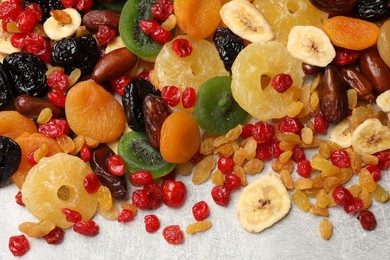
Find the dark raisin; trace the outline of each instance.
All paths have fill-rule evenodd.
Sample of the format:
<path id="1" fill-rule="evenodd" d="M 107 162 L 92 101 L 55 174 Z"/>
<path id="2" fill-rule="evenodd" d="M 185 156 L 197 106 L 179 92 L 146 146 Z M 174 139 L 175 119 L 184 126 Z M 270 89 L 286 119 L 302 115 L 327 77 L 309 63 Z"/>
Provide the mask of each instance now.
<path id="1" fill-rule="evenodd" d="M 3 64 L 9 72 L 11 76 L 13 83 L 13 92 L 15 96 L 26 94 L 32 96 L 44 97 L 49 89 L 48 85 L 46 83 L 46 74 L 47 68 L 44 62 L 34 55 L 27 53 L 13 53 L 5 57 Z"/>
<path id="2" fill-rule="evenodd" d="M 4 136 L 0 136 L 0 184 L 2 184 L 6 182 L 16 171 L 18 169 L 21 158 L 21 150 L 19 146 L 16 142 L 9 138 Z"/>
<path id="3" fill-rule="evenodd" d="M 219 53 L 220 57 L 224 63 L 225 69 L 230 72 L 232 65 L 238 54 L 244 47 L 244 43 L 242 39 L 227 28 L 223 28 L 219 27 L 216 31 L 213 36 L 213 40 L 216 47 Z"/>
<path id="4" fill-rule="evenodd" d="M 68 75 L 73 69 L 78 68 L 80 69 L 83 75 L 91 73 L 99 59 L 99 50 L 95 38 L 91 35 L 87 35 L 83 36 L 69 39 L 64 39 L 57 42 L 53 46 L 51 55 L 52 61 L 52 66 L 61 66 L 65 68 L 65 71 Z"/>
<path id="5" fill-rule="evenodd" d="M 108 165 L 109 158 L 116 154 L 105 144 L 101 144 L 100 146 L 92 150 L 91 158 L 90 163 L 92 169 L 99 179 L 102 184 L 103 185 L 109 188 L 113 198 L 118 199 L 124 199 L 127 194 L 127 183 L 126 185 L 125 175 L 120 176 L 116 176 L 112 174 L 109 170 Z"/>
<path id="6" fill-rule="evenodd" d="M 122 97 L 122 104 L 124 108 L 128 127 L 135 131 L 141 132 L 145 132 L 145 124 L 143 110 L 143 101 L 147 94 L 152 94 L 157 96 L 161 95 L 160 91 L 156 90 L 152 84 L 148 81 L 140 78 L 136 78 L 125 87 L 124 94 Z"/>
<path id="7" fill-rule="evenodd" d="M 61 2 L 60 0 L 25 0 L 24 3 L 24 7 L 31 3 L 37 3 L 40 7 L 42 11 L 42 17 L 40 21 L 40 23 L 42 23 L 46 21 L 50 16 L 50 11 L 55 10 L 60 10 L 64 9 L 64 7 Z"/>
<path id="8" fill-rule="evenodd" d="M 13 97 L 12 88 L 13 88 L 12 79 L 7 69 L 0 63 L 0 110 L 4 108 L 6 106 L 12 101 Z"/>
<path id="9" fill-rule="evenodd" d="M 355 13 L 358 18 L 371 21 L 378 21 L 386 18 L 390 16 L 390 13 L 389 0 L 358 0 L 356 5 L 355 8 Z"/>

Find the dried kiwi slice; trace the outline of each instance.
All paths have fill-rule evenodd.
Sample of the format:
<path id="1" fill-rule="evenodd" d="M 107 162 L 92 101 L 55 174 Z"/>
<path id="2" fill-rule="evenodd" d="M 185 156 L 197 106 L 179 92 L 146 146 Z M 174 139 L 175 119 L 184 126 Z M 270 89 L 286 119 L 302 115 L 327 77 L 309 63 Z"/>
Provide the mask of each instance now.
<path id="1" fill-rule="evenodd" d="M 200 127 L 205 130 L 213 134 L 217 134 L 219 135 L 224 134 L 239 124 L 243 124 L 248 118 L 248 113 L 240 107 L 233 97 L 231 91 L 231 78 L 226 76 L 221 76 L 219 77 L 215 77 L 208 80 L 199 87 L 197 94 L 197 99 L 194 110 L 195 117 Z"/>
<path id="2" fill-rule="evenodd" d="M 118 153 L 124 160 L 126 164 L 127 170 L 131 173 L 141 170 L 146 170 L 153 174 L 153 178 L 158 178 L 168 174 L 174 169 L 175 165 L 167 162 L 164 160 L 159 151 L 151 147 L 149 143 L 148 139 L 145 133 L 132 131 L 122 136 L 119 142 L 118 149 Z"/>

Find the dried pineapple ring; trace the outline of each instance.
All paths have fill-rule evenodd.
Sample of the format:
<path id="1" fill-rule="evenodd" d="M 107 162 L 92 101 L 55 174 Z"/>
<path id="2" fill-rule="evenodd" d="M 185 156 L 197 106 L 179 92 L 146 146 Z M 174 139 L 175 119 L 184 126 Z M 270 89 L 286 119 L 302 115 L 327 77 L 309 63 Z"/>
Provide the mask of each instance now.
<path id="1" fill-rule="evenodd" d="M 83 185 L 84 177 L 93 171 L 89 165 L 83 162 L 80 158 L 63 153 L 60 153 L 49 157 L 42 158 L 30 171 L 22 188 L 22 193 L 23 201 L 30 213 L 40 220 L 51 220 L 58 226 L 62 228 L 70 227 L 73 223 L 67 222 L 65 216 L 61 211 L 62 208 L 69 208 L 79 212 L 82 216 L 82 220 L 88 220 L 93 217 L 97 209 L 97 194 L 88 194 Z"/>

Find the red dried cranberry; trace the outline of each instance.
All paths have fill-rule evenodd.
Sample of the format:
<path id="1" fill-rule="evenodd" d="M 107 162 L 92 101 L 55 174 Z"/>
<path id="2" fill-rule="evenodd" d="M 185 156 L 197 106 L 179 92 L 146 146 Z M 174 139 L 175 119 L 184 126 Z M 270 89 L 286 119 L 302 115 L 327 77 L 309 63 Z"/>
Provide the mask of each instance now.
<path id="1" fill-rule="evenodd" d="M 271 144 L 267 143 L 259 144 L 261 143 L 257 144 L 256 153 L 256 158 L 260 160 L 266 161 L 272 159 L 273 155 L 272 147 Z"/>
<path id="2" fill-rule="evenodd" d="M 233 171 L 234 167 L 234 160 L 232 158 L 225 156 L 221 156 L 218 160 L 217 166 L 219 170 L 223 173 L 229 173 Z"/>
<path id="3" fill-rule="evenodd" d="M 60 92 L 53 91 L 48 93 L 48 97 L 49 101 L 53 103 L 54 105 L 58 107 L 63 108 L 65 107 L 66 97 L 64 93 Z"/>
<path id="4" fill-rule="evenodd" d="M 144 218 L 144 222 L 146 231 L 149 233 L 153 233 L 157 231 L 160 227 L 160 222 L 157 216 L 153 214 L 149 215 L 146 215 Z"/>
<path id="5" fill-rule="evenodd" d="M 73 229 L 75 232 L 85 236 L 94 236 L 98 234 L 99 232 L 99 227 L 93 220 L 90 220 L 86 221 L 80 221 L 78 222 L 73 225 Z"/>
<path id="6" fill-rule="evenodd" d="M 25 254 L 30 248 L 29 242 L 28 241 L 24 234 L 21 235 L 9 237 L 9 244 L 8 246 L 11 252 L 14 256 L 21 256 Z"/>
<path id="7" fill-rule="evenodd" d="M 349 214 L 353 214 L 357 212 L 363 208 L 363 203 L 361 199 L 359 198 L 353 198 L 352 200 L 348 201 L 347 202 L 344 206 L 344 211 Z"/>
<path id="8" fill-rule="evenodd" d="M 379 152 L 374 155 L 378 157 L 378 162 L 377 166 L 382 170 L 385 170 L 389 168 L 390 166 L 390 153 L 389 151 L 385 151 L 383 152 Z"/>
<path id="9" fill-rule="evenodd" d="M 26 38 L 27 35 L 23 33 L 15 33 L 11 36 L 10 41 L 13 47 L 21 49 L 25 46 Z"/>
<path id="10" fill-rule="evenodd" d="M 77 4 L 77 0 L 61 0 L 61 4 L 65 7 L 63 8 L 68 8 L 73 7 Z"/>
<path id="11" fill-rule="evenodd" d="M 271 146 L 272 152 L 272 156 L 275 158 L 279 158 L 279 157 L 284 151 L 279 147 L 280 141 L 275 139 L 272 142 Z"/>
<path id="12" fill-rule="evenodd" d="M 328 126 L 328 122 L 326 121 L 322 115 L 323 114 L 317 114 L 314 118 L 314 130 L 319 133 L 326 133 L 327 131 Z"/>
<path id="13" fill-rule="evenodd" d="M 149 35 L 153 33 L 155 31 L 160 27 L 159 23 L 155 20 L 151 19 L 147 20 L 140 20 L 140 27 L 144 33 Z"/>
<path id="14" fill-rule="evenodd" d="M 168 42 L 172 39 L 172 34 L 168 31 L 160 26 L 156 29 L 156 30 L 152 32 L 151 36 L 154 41 L 159 44 L 164 44 Z"/>
<path id="15" fill-rule="evenodd" d="M 27 161 L 27 163 L 31 166 L 33 166 L 37 164 L 37 163 L 34 158 L 34 154 L 37 149 L 36 149 L 32 151 L 27 155 L 26 159 Z"/>
<path id="16" fill-rule="evenodd" d="M 274 138 L 275 132 L 274 127 L 266 122 L 260 121 L 255 124 L 253 129 L 252 130 L 252 135 L 257 142 L 260 143 L 264 143 L 269 142 Z"/>
<path id="17" fill-rule="evenodd" d="M 124 160 L 118 155 L 112 155 L 108 160 L 108 168 L 111 174 L 115 175 L 116 176 L 122 176 L 125 174 L 126 170 L 126 168 Z"/>
<path id="18" fill-rule="evenodd" d="M 339 205 L 343 206 L 353 200 L 353 196 L 349 190 L 344 187 L 340 185 L 333 190 L 333 191 L 332 195 L 335 202 Z"/>
<path id="19" fill-rule="evenodd" d="M 44 238 L 48 244 L 59 244 L 63 241 L 65 232 L 64 231 L 63 229 L 59 227 L 56 227 L 46 235 L 45 234 Z"/>
<path id="20" fill-rule="evenodd" d="M 27 33 L 25 42 L 26 48 L 29 53 L 33 54 L 38 57 L 43 61 L 47 63 L 50 61 L 51 55 L 51 46 L 49 42 L 49 40 L 45 39 L 37 33 Z"/>
<path id="21" fill-rule="evenodd" d="M 64 91 L 67 89 L 68 85 L 69 84 L 67 75 L 62 71 L 60 70 L 54 70 L 47 79 L 47 84 L 52 88 L 55 90 L 60 91 Z"/>
<path id="22" fill-rule="evenodd" d="M 111 85 L 112 87 L 118 95 L 123 96 L 124 94 L 124 88 L 132 81 L 131 77 L 130 77 L 126 75 L 121 75 L 123 76 L 116 77 L 111 80 Z"/>
<path id="23" fill-rule="evenodd" d="M 18 15 L 16 19 L 16 24 L 21 33 L 27 33 L 31 31 L 37 23 L 37 20 L 35 14 L 32 10 L 22 10 Z"/>
<path id="24" fill-rule="evenodd" d="M 293 153 L 292 152 L 292 157 L 291 157 L 294 162 L 299 163 L 301 161 L 306 160 L 305 152 L 304 151 L 301 147 L 297 146 L 295 146 L 292 151 Z"/>
<path id="25" fill-rule="evenodd" d="M 148 209 L 154 209 L 158 208 L 161 204 L 163 199 L 163 190 L 157 183 L 153 182 L 152 182 L 144 185 L 143 190 L 145 191 L 149 198 L 149 202 Z"/>
<path id="26" fill-rule="evenodd" d="M 208 204 L 204 201 L 200 201 L 195 204 L 194 204 L 192 208 L 192 212 L 194 217 L 197 221 L 201 221 L 205 219 L 209 216 L 210 212 Z"/>
<path id="27" fill-rule="evenodd" d="M 169 0 L 159 0 L 150 8 L 153 17 L 158 20 L 161 21 L 165 21 L 173 12 L 173 3 Z"/>
<path id="28" fill-rule="evenodd" d="M 247 124 L 243 126 L 242 131 L 240 135 L 240 137 L 244 139 L 248 138 L 252 136 L 252 133 L 254 126 L 253 124 Z"/>
<path id="29" fill-rule="evenodd" d="M 1 2 L 0 9 L 0 19 L 5 20 L 3 19 L 9 18 L 14 21 L 18 15 L 22 10 L 22 6 L 20 4 L 18 0 L 11 0 L 9 1 L 5 1 Z"/>
<path id="30" fill-rule="evenodd" d="M 137 77 L 145 80 L 150 81 L 150 77 L 149 76 L 150 72 L 148 71 L 144 71 L 137 76 Z"/>
<path id="31" fill-rule="evenodd" d="M 190 87 L 186 87 L 183 92 L 181 96 L 182 104 L 185 109 L 190 108 L 194 106 L 196 102 L 196 91 L 195 89 Z"/>
<path id="32" fill-rule="evenodd" d="M 68 135 L 70 132 L 70 128 L 66 120 L 62 118 L 52 118 L 46 123 L 39 126 L 38 131 L 39 132 L 49 137 L 55 138 L 60 136 L 63 134 Z"/>
<path id="33" fill-rule="evenodd" d="M 66 221 L 69 222 L 75 223 L 80 221 L 82 220 L 82 216 L 79 212 L 72 210 L 68 208 L 62 208 L 61 211 L 66 217 Z"/>
<path id="34" fill-rule="evenodd" d="M 301 177 L 308 178 L 310 176 L 312 169 L 312 165 L 311 167 L 310 161 L 307 160 L 303 160 L 299 162 L 298 161 L 297 172 Z"/>
<path id="35" fill-rule="evenodd" d="M 106 25 L 100 25 L 97 32 L 96 37 L 99 42 L 101 45 L 105 46 L 114 40 L 116 36 L 116 31 L 108 26 Z"/>
<path id="36" fill-rule="evenodd" d="M 17 191 L 19 192 L 15 195 L 15 200 L 17 204 L 21 206 L 25 206 L 25 205 L 22 200 L 22 195 L 21 191 Z"/>
<path id="37" fill-rule="evenodd" d="M 278 129 L 282 132 L 289 132 L 299 134 L 303 127 L 303 125 L 300 121 L 296 119 L 291 117 L 286 116 L 282 118 L 278 125 Z"/>
<path id="38" fill-rule="evenodd" d="M 337 66 L 343 66 L 354 63 L 358 58 L 359 56 L 359 52 L 357 51 L 346 49 L 341 48 L 337 48 L 336 51 L 336 55 L 332 63 L 333 64 Z"/>
<path id="39" fill-rule="evenodd" d="M 363 228 L 364 229 L 370 231 L 375 229 L 377 225 L 376 219 L 374 214 L 370 211 L 368 210 L 364 210 L 360 212 L 357 218 L 360 222 Z"/>
<path id="40" fill-rule="evenodd" d="M 41 20 L 42 16 L 42 11 L 40 7 L 37 3 L 29 3 L 26 7 L 25 9 L 27 10 L 31 10 L 34 14 L 36 18 L 36 22 L 37 21 Z"/>
<path id="41" fill-rule="evenodd" d="M 204 157 L 204 155 L 200 153 L 200 151 L 198 150 L 193 157 L 189 160 L 191 163 L 196 164 L 201 161 Z"/>
<path id="42" fill-rule="evenodd" d="M 133 184 L 137 186 L 143 186 L 149 183 L 153 182 L 153 176 L 149 171 L 143 170 L 141 170 L 130 174 L 129 178 L 132 183 Z"/>
<path id="43" fill-rule="evenodd" d="M 175 39 L 172 43 L 172 50 L 180 57 L 186 57 L 191 55 L 192 51 L 192 47 L 190 43 L 187 39 Z"/>
<path id="44" fill-rule="evenodd" d="M 132 202 L 137 208 L 142 209 L 148 209 L 150 203 L 150 199 L 146 191 L 142 190 L 134 190 L 132 194 Z"/>
<path id="45" fill-rule="evenodd" d="M 370 173 L 375 181 L 378 181 L 381 177 L 381 172 L 380 168 L 376 165 L 366 165 L 362 167 L 366 169 L 370 172 Z"/>
<path id="46" fill-rule="evenodd" d="M 173 244 L 175 245 L 183 243 L 184 239 L 184 234 L 183 232 L 178 225 L 171 225 L 164 228 L 162 234 L 164 238 L 169 244 Z"/>
<path id="47" fill-rule="evenodd" d="M 213 187 L 211 193 L 212 197 L 216 204 L 220 205 L 221 206 L 226 206 L 228 205 L 231 193 L 231 191 L 228 187 L 220 185 Z"/>
<path id="48" fill-rule="evenodd" d="M 98 191 L 100 187 L 100 183 L 99 179 L 95 173 L 89 173 L 84 179 L 84 184 L 83 182 L 84 187 L 89 194 L 93 194 L 97 192 Z"/>
<path id="49" fill-rule="evenodd" d="M 170 180 L 168 180 L 163 182 L 162 186 L 163 194 L 163 203 L 169 207 L 176 208 L 182 206 L 185 200 L 187 192 L 186 187 L 184 183 L 180 181 Z"/>
<path id="50" fill-rule="evenodd" d="M 336 150 L 331 153 L 330 157 L 332 164 L 340 168 L 345 168 L 350 166 L 351 164 L 351 160 L 349 155 L 347 151 L 343 150 Z"/>
<path id="51" fill-rule="evenodd" d="M 85 162 L 89 162 L 91 159 L 91 153 L 87 145 L 85 144 L 84 144 L 81 149 L 80 151 L 80 155 L 81 159 Z"/>
<path id="52" fill-rule="evenodd" d="M 235 174 L 231 173 L 229 173 L 225 175 L 224 185 L 232 191 L 237 189 L 241 187 L 241 181 L 239 177 Z"/>
<path id="53" fill-rule="evenodd" d="M 134 218 L 135 217 L 133 211 L 132 211 L 129 209 L 123 209 L 119 215 L 118 218 L 118 222 L 122 222 L 126 223 L 132 221 Z"/>
<path id="54" fill-rule="evenodd" d="M 91 9 L 93 5 L 94 1 L 92 0 L 77 0 L 77 5 L 76 3 L 75 9 L 79 10 L 80 11 L 87 11 Z"/>
<path id="55" fill-rule="evenodd" d="M 280 93 L 284 93 L 286 91 L 292 86 L 293 82 L 293 81 L 290 75 L 281 73 L 281 74 L 276 75 L 272 80 L 271 84 L 274 89 L 278 92 Z"/>
<path id="56" fill-rule="evenodd" d="M 180 98 L 181 92 L 179 88 L 175 86 L 165 86 L 162 91 L 161 93 L 161 97 L 169 106 L 174 107 L 178 105 L 180 101 Z"/>

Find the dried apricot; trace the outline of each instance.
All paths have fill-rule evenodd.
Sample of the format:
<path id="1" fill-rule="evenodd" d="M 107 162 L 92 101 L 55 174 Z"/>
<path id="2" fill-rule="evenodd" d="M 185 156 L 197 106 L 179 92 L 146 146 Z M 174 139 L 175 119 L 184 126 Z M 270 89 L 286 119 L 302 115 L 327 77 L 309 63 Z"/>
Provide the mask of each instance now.
<path id="1" fill-rule="evenodd" d="M 337 46 L 353 50 L 362 50 L 374 45 L 377 41 L 380 31 L 377 25 L 373 23 L 366 21 L 360 19 L 342 16 L 335 16 L 325 21 L 323 25 L 323 29 L 330 39 L 333 44 Z"/>
<path id="2" fill-rule="evenodd" d="M 0 114 L 0 136 L 5 136 L 14 140 L 21 134 L 25 132 L 27 132 L 32 133 L 37 132 L 37 128 L 33 121 L 33 120 L 30 119 L 22 115 L 18 112 L 14 111 L 1 111 Z"/>
<path id="3" fill-rule="evenodd" d="M 98 84 L 92 81 L 82 81 L 73 86 L 68 92 L 65 105 L 65 112 L 70 128 L 77 134 L 97 140 L 101 143 L 105 143 L 113 141 L 120 137 L 125 128 L 126 121 L 124 111 L 120 103 L 108 92 Z"/>

